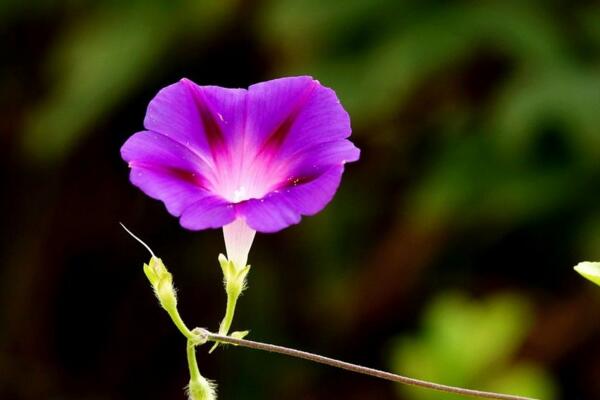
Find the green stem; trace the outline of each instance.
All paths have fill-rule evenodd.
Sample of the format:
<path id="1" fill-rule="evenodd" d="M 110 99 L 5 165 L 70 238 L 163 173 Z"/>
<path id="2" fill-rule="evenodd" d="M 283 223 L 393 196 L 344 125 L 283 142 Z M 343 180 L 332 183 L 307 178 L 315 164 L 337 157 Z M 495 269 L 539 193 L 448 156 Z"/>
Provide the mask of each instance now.
<path id="1" fill-rule="evenodd" d="M 227 303 L 225 316 L 220 326 L 219 332 L 223 335 L 227 335 L 231 326 L 234 317 L 237 301 L 239 297 L 239 293 L 234 293 L 228 292 L 227 297 Z"/>
<path id="2" fill-rule="evenodd" d="M 191 380 L 195 382 L 200 382 L 202 379 L 198 366 L 196 356 L 195 345 L 192 340 L 187 340 L 187 358 L 190 375 Z"/>
<path id="3" fill-rule="evenodd" d="M 227 290 L 227 299 L 226 312 L 224 317 L 220 325 L 219 330 L 219 335 L 227 335 L 231 327 L 232 322 L 234 317 L 237 301 L 239 297 L 240 293 L 232 290 Z M 215 343 L 208 353 L 211 353 L 218 347 L 219 343 L 215 341 Z"/>
<path id="4" fill-rule="evenodd" d="M 188 340 L 187 345 L 187 357 L 190 376 L 190 381 L 187 388 L 188 392 L 188 398 L 191 400 L 216 400 L 215 386 L 201 375 L 198 367 L 195 348 L 196 344 L 193 340 Z"/>

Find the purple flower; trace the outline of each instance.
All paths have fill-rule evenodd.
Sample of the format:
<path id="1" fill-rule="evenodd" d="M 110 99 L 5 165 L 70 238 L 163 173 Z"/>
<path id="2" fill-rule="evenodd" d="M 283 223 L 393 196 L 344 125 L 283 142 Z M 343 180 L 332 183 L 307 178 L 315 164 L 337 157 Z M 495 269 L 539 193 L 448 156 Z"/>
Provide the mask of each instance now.
<path id="1" fill-rule="evenodd" d="M 191 231 L 227 226 L 233 236 L 241 231 L 275 232 L 300 221 L 302 215 L 313 215 L 320 211 L 332 198 L 339 185 L 345 163 L 359 159 L 359 150 L 347 139 L 351 132 L 349 117 L 334 92 L 310 77 L 289 77 L 256 84 L 247 89 L 228 89 L 215 86 L 199 86 L 189 80 L 184 79 L 161 90 L 149 105 L 144 123 L 146 130 L 137 133 L 128 139 L 121 149 L 121 155 L 131 168 L 130 181 L 151 197 L 163 201 L 171 214 L 180 218 L 181 225 Z"/>

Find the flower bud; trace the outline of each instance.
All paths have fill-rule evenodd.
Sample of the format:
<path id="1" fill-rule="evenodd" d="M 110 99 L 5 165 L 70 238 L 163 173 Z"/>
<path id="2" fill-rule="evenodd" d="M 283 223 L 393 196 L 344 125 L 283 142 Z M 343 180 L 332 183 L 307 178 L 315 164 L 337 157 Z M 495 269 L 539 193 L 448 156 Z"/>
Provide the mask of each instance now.
<path id="1" fill-rule="evenodd" d="M 168 272 L 160 278 L 155 288 L 155 292 L 157 297 L 163 308 L 167 310 L 171 309 L 176 307 L 177 303 L 176 292 L 172 282 L 172 275 Z"/>
<path id="2" fill-rule="evenodd" d="M 207 380 L 201 376 L 190 380 L 187 390 L 189 400 L 217 400 L 216 392 L 216 388 L 215 384 Z"/>
<path id="3" fill-rule="evenodd" d="M 177 304 L 176 291 L 174 287 L 172 275 L 168 270 L 160 258 L 153 256 L 152 257 L 148 264 L 144 264 L 143 268 L 146 276 L 150 282 L 154 290 L 155 295 L 163 308 L 168 309 L 176 307 Z"/>
<path id="4" fill-rule="evenodd" d="M 152 257 L 148 264 L 144 264 L 143 268 L 145 274 L 153 287 L 157 285 L 162 276 L 169 273 L 168 272 L 161 259 L 157 257 L 153 256 Z"/>
<path id="5" fill-rule="evenodd" d="M 575 271 L 576 271 L 584 277 L 598 285 L 600 285 L 600 262 L 581 262 L 574 267 Z"/>

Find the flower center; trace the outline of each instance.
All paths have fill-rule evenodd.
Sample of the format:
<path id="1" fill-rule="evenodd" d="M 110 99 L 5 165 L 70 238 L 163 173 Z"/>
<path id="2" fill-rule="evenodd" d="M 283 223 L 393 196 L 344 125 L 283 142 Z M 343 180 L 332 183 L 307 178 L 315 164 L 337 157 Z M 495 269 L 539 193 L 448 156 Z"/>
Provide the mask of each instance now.
<path id="1" fill-rule="evenodd" d="M 234 204 L 248 199 L 248 194 L 246 189 L 244 186 L 240 186 L 239 188 L 234 191 L 233 200 Z"/>
<path id="2" fill-rule="evenodd" d="M 285 182 L 287 169 L 286 162 L 272 163 L 267 159 L 263 160 L 246 161 L 246 164 L 238 163 L 240 164 L 229 163 L 225 168 L 221 168 L 217 171 L 215 180 L 213 184 L 212 191 L 228 201 L 232 203 L 238 203 L 253 199 L 261 199 L 272 190 L 280 186 L 281 182 Z"/>

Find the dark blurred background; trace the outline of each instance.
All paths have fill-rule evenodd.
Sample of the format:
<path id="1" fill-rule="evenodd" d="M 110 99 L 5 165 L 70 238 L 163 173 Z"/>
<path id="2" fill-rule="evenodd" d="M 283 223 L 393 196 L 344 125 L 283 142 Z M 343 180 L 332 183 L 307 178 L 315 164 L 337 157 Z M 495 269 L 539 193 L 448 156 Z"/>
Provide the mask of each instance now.
<path id="1" fill-rule="evenodd" d="M 348 165 L 338 196 L 323 212 L 275 235 L 258 235 L 250 255 L 250 287 L 239 303 L 234 330 L 252 329 L 250 338 L 294 347 L 444 383 L 556 399 L 600 399 L 600 290 L 571 271 L 577 261 L 600 259 L 600 4 L 590 1 L 399 1 L 395 0 L 35 1 L 4 0 L 0 5 L 0 28 L 3 49 L 0 64 L 0 179 L 0 399 L 181 399 L 188 379 L 184 340 L 155 301 L 141 268 L 149 255 L 118 226 L 120 220 L 147 241 L 175 275 L 182 315 L 189 324 L 216 329 L 226 303 L 216 256 L 224 250 L 221 231 L 187 232 L 159 204 L 128 183 L 128 169 L 118 150 L 129 135 L 141 129 L 147 104 L 159 89 L 185 76 L 200 84 L 239 87 L 285 75 L 309 74 L 335 89 L 353 119 L 353 141 L 363 150 L 360 162 Z M 274 355 L 229 346 L 208 357 L 204 346 L 197 355 L 204 375 L 219 382 L 220 399 L 452 399 L 459 398 L 393 384 Z"/>

